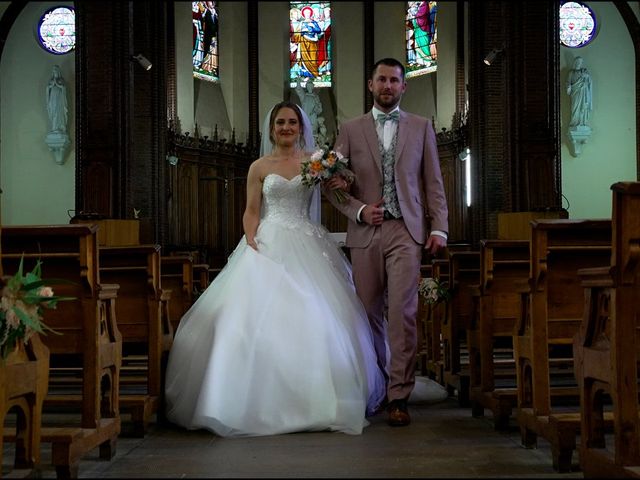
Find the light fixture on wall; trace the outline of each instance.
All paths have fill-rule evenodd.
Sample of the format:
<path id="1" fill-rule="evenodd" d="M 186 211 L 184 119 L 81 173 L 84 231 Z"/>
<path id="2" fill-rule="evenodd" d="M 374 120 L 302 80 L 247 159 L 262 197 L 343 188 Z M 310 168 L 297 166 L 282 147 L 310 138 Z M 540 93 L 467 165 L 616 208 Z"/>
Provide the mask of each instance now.
<path id="1" fill-rule="evenodd" d="M 152 64 L 146 57 L 141 54 L 139 54 L 134 56 L 133 55 L 132 59 L 135 59 L 143 69 L 147 71 L 151 69 L 152 68 Z"/>
<path id="2" fill-rule="evenodd" d="M 490 51 L 485 57 L 483 61 L 487 65 L 491 65 L 495 60 L 499 54 L 503 52 L 505 45 L 503 44 L 501 48 L 495 48 Z"/>

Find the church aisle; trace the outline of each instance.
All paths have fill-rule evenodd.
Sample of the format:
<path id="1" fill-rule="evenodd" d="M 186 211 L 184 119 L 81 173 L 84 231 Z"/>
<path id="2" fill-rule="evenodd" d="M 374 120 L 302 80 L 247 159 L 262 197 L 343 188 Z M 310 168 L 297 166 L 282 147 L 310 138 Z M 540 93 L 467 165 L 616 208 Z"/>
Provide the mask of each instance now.
<path id="1" fill-rule="evenodd" d="M 110 462 L 100 461 L 96 450 L 80 463 L 79 478 L 166 478 L 263 477 L 405 478 L 446 477 L 469 478 L 583 478 L 582 472 L 559 474 L 552 469 L 548 442 L 541 440 L 538 449 L 528 450 L 520 446 L 519 433 L 515 426 L 507 433 L 495 432 L 488 418 L 471 418 L 470 408 L 460 408 L 455 397 L 437 404 L 409 406 L 413 422 L 408 427 L 394 428 L 387 426 L 385 414 L 376 415 L 361 436 L 350 436 L 340 433 L 299 433 L 279 436 L 227 439 L 217 437 L 205 431 L 185 431 L 176 427 L 153 425 L 144 439 L 119 437 L 117 447 L 117 454 Z M 50 460 L 50 447 L 45 445 L 42 452 L 43 467 L 42 478 L 55 478 L 55 471 L 45 463 Z M 6 473 L 10 468 L 12 454 L 5 445 L 2 476 L 15 477 Z"/>

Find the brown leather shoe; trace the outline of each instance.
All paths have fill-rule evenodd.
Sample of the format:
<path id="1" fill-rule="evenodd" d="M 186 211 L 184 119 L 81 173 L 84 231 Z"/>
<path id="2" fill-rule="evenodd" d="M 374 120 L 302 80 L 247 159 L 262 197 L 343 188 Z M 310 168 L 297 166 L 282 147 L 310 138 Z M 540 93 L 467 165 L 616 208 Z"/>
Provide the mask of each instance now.
<path id="1" fill-rule="evenodd" d="M 408 411 L 407 405 L 407 401 L 403 399 L 398 400 L 392 400 L 389 404 L 388 409 L 388 424 L 391 426 L 406 426 L 410 424 L 410 417 Z"/>

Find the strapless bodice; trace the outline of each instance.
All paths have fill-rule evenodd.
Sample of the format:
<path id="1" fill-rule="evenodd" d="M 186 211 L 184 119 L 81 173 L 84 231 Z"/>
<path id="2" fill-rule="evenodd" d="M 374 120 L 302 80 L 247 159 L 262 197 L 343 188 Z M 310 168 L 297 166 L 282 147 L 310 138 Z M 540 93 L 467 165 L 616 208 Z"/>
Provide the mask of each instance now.
<path id="1" fill-rule="evenodd" d="M 262 190 L 263 194 L 262 205 L 262 219 L 267 221 L 271 220 L 292 225 L 309 222 L 309 206 L 312 193 L 312 190 L 303 184 L 301 175 L 297 175 L 291 179 L 286 178 L 274 173 L 270 173 L 264 178 Z"/>

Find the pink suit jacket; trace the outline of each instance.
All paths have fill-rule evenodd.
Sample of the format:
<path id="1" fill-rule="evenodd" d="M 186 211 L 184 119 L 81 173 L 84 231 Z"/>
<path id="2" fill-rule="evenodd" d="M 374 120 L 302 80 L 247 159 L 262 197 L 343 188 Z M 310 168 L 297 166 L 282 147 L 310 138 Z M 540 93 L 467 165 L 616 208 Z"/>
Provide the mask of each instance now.
<path id="1" fill-rule="evenodd" d="M 414 240 L 420 244 L 424 244 L 429 234 L 430 229 L 448 232 L 448 212 L 438 156 L 436 136 L 430 121 L 424 117 L 400 111 L 395 162 L 395 182 L 400 207 L 406 227 Z M 374 204 L 382 198 L 382 170 L 378 139 L 372 112 L 363 115 L 342 124 L 334 149 L 350 159 L 350 167 L 355 175 L 355 180 L 351 188 L 351 197 L 343 203 L 338 203 L 330 192 L 327 196 L 335 207 L 348 217 L 346 247 L 366 247 L 372 239 L 375 227 L 364 223 L 356 223 L 357 212 L 363 204 Z"/>

